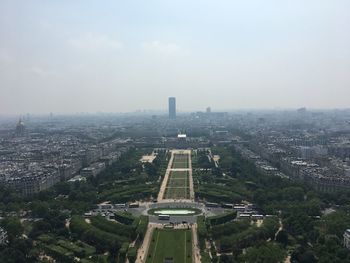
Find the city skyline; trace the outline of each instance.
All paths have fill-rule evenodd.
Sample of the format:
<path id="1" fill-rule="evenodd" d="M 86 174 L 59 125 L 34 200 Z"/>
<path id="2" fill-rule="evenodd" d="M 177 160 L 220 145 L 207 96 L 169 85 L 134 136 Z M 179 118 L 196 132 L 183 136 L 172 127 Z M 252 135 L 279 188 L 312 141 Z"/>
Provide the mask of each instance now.
<path id="1" fill-rule="evenodd" d="M 230 1 L 213 2 L 209 1 L 196 2 L 186 1 L 155 1 L 128 3 L 117 1 L 106 1 L 102 4 L 91 1 L 77 1 L 73 4 L 69 1 L 4 1 L 0 2 L 0 85 L 1 97 L 0 114 L 13 114 L 59 112 L 65 113 L 86 112 L 130 112 L 140 109 L 167 109 L 166 98 L 170 95 L 177 97 L 180 111 L 195 111 L 210 106 L 218 110 L 243 109 L 306 108 L 348 108 L 350 77 L 348 73 L 350 57 L 350 40 L 348 32 L 350 2 L 343 0 L 334 2 L 328 1 L 295 1 L 277 4 L 273 1 L 234 2 Z"/>

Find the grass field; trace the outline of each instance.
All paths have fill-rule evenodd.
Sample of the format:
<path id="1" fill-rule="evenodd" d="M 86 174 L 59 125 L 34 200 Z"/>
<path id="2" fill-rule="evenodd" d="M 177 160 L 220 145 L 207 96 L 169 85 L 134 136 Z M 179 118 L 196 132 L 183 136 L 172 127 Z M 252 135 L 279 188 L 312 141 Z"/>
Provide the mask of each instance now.
<path id="1" fill-rule="evenodd" d="M 186 179 L 188 178 L 173 178 L 172 177 L 171 182 L 168 183 L 168 187 L 187 187 L 186 184 L 187 186 Z"/>
<path id="2" fill-rule="evenodd" d="M 172 169 L 177 169 L 188 168 L 188 162 L 173 162 Z"/>
<path id="3" fill-rule="evenodd" d="M 171 171 L 170 175 L 169 176 L 168 182 L 165 193 L 165 199 L 184 199 L 189 198 L 189 176 L 188 171 Z"/>
<path id="4" fill-rule="evenodd" d="M 171 171 L 171 174 L 170 175 L 172 179 L 184 179 L 188 177 L 188 171 Z"/>
<path id="5" fill-rule="evenodd" d="M 165 199 L 185 199 L 189 198 L 190 195 L 189 188 L 166 188 L 165 195 Z"/>
<path id="6" fill-rule="evenodd" d="M 192 263 L 192 237 L 191 230 L 187 230 L 181 229 L 182 230 L 166 229 L 156 229 L 153 234 L 147 258 L 146 263 L 163 263 L 166 258 L 172 259 L 174 263 Z"/>
<path id="7" fill-rule="evenodd" d="M 189 171 L 170 171 L 169 177 L 165 191 L 164 198 L 167 199 L 186 199 L 190 198 L 189 179 Z M 174 158 L 172 166 L 173 169 L 189 169 L 189 154 L 174 154 Z"/>
<path id="8" fill-rule="evenodd" d="M 174 154 L 174 158 L 172 166 L 172 168 L 188 168 L 189 166 L 189 158 L 188 154 Z"/>

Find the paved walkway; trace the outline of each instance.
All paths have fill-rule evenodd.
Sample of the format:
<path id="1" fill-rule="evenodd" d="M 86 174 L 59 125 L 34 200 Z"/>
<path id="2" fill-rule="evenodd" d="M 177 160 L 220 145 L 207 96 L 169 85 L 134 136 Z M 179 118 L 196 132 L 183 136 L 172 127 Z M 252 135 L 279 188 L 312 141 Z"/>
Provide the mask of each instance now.
<path id="1" fill-rule="evenodd" d="M 189 154 L 189 180 L 190 194 L 190 198 L 193 202 L 195 198 L 194 190 L 194 186 L 192 172 L 192 164 L 191 151 Z"/>
<path id="2" fill-rule="evenodd" d="M 163 199 L 158 203 L 167 203 L 171 202 L 178 203 L 193 203 L 193 200 L 187 199 Z"/>
<path id="3" fill-rule="evenodd" d="M 137 258 L 135 262 L 136 263 L 142 263 L 146 262 L 148 253 L 148 248 L 149 250 L 150 243 L 153 233 L 154 230 L 157 225 L 155 224 L 149 223 L 143 242 L 140 248 L 138 249 Z"/>
<path id="4" fill-rule="evenodd" d="M 193 261 L 195 263 L 201 263 L 201 259 L 200 250 L 198 239 L 197 232 L 197 224 L 193 224 L 192 227 L 192 244 L 193 258 L 194 256 Z"/>
<path id="5" fill-rule="evenodd" d="M 158 196 L 157 201 L 160 202 L 163 200 L 165 192 L 169 177 L 174 158 L 174 153 L 172 150 L 171 155 L 171 157 L 169 161 L 168 165 L 164 178 L 162 182 Z"/>

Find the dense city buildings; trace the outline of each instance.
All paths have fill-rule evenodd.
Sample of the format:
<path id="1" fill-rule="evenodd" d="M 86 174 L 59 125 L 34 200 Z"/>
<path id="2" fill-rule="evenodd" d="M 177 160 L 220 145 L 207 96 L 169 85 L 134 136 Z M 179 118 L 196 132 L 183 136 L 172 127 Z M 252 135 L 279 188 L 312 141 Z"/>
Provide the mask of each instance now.
<path id="1" fill-rule="evenodd" d="M 343 237 L 344 239 L 343 238 L 344 246 L 348 249 L 350 249 L 350 229 L 346 229 L 346 231 L 344 233 Z"/>
<path id="2" fill-rule="evenodd" d="M 68 180 L 79 173 L 84 176 L 94 176 L 116 161 L 125 147 L 150 145 L 161 147 L 203 148 L 209 146 L 210 141 L 219 144 L 231 144 L 246 157 L 254 161 L 259 169 L 267 174 L 274 174 L 296 180 L 300 180 L 320 191 L 330 192 L 350 188 L 350 151 L 349 124 L 347 120 L 348 112 L 310 112 L 305 109 L 294 112 L 218 113 L 207 109 L 206 112 L 199 112 L 178 117 L 177 123 L 166 123 L 162 117 L 146 119 L 142 124 L 134 117 L 126 119 L 118 117 L 122 123 L 114 127 L 109 124 L 103 129 L 99 129 L 93 124 L 81 128 L 73 123 L 66 125 L 62 123 L 64 117 L 57 118 L 55 123 L 51 117 L 46 120 L 32 118 L 26 125 L 21 120 L 16 124 L 1 131 L 0 180 L 25 195 L 44 190 L 59 182 Z M 175 98 L 169 98 L 169 117 L 173 119 L 176 115 Z M 120 138 L 115 134 L 129 134 Z M 107 117 L 101 124 L 110 122 Z M 185 138 L 178 134 L 188 134 Z M 143 133 L 143 138 L 136 135 Z M 107 141 L 103 136 L 109 136 Z M 132 140 L 129 136 L 135 136 Z"/>
<path id="3" fill-rule="evenodd" d="M 10 187 L 23 196 L 31 195 L 47 189 L 60 182 L 66 181 L 79 174 L 83 176 L 94 176 L 102 171 L 108 166 L 117 161 L 120 156 L 129 146 L 126 140 L 117 139 L 113 139 L 106 141 L 102 141 L 94 136 L 93 126 L 79 131 L 75 128 L 61 127 L 52 124 L 51 119 L 50 122 L 44 122 L 51 127 L 46 127 L 39 124 L 37 130 L 28 129 L 24 135 L 24 125 L 22 121 L 18 123 L 14 131 L 8 130 L 4 130 L 0 143 L 0 182 Z"/>
<path id="4" fill-rule="evenodd" d="M 1 226 L 0 228 L 0 245 L 5 245 L 8 241 L 7 233 Z"/>
<path id="5" fill-rule="evenodd" d="M 251 160 L 254 160 L 257 166 L 269 173 L 273 172 L 284 176 L 288 176 L 290 179 L 303 181 L 305 183 L 320 191 L 329 192 L 350 189 L 350 179 L 349 175 L 350 163 L 348 148 L 350 143 L 349 130 L 348 112 L 310 112 L 303 108 L 295 113 L 291 112 L 269 113 L 264 114 L 260 113 L 253 115 L 246 116 L 245 120 L 240 120 L 240 132 L 245 133 L 244 137 L 249 138 L 248 142 L 243 136 L 236 138 L 235 147 Z"/>

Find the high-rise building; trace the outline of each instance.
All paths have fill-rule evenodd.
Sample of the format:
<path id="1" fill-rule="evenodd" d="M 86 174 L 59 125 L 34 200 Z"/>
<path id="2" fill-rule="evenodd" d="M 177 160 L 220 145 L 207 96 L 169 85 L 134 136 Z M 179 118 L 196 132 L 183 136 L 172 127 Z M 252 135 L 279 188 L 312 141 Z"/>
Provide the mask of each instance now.
<path id="1" fill-rule="evenodd" d="M 169 97 L 169 119 L 176 119 L 176 98 L 174 97 Z"/>
<path id="2" fill-rule="evenodd" d="M 16 126 L 16 130 L 15 131 L 17 136 L 23 136 L 25 132 L 25 126 L 21 118 L 20 118 Z"/>

